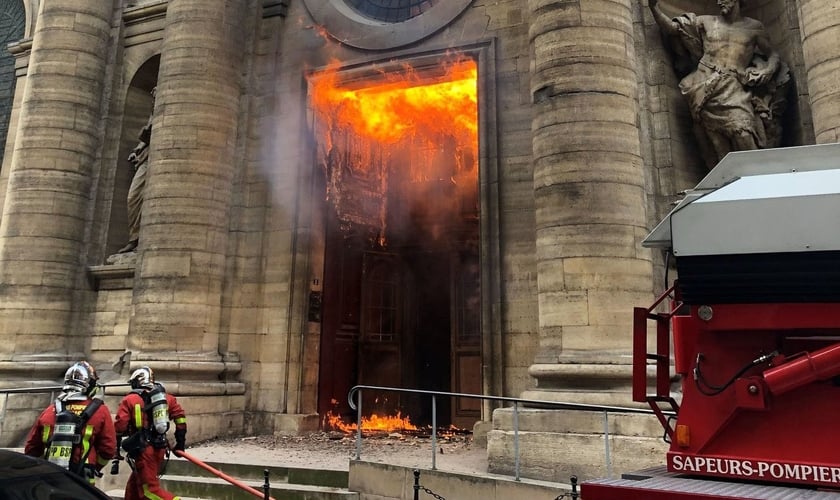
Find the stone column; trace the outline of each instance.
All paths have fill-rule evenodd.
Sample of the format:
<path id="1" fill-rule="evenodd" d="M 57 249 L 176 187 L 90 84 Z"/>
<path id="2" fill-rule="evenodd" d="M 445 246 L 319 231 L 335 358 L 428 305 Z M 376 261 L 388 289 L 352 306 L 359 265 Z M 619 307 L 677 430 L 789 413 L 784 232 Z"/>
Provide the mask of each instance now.
<path id="1" fill-rule="evenodd" d="M 522 392 L 525 399 L 631 406 L 631 328 L 633 307 L 652 302 L 652 263 L 639 242 L 646 233 L 644 174 L 637 117 L 637 64 L 634 47 L 631 0 L 530 0 L 531 85 L 534 107 L 532 129 L 539 322 L 539 348 L 529 372 L 536 380 L 537 388 Z M 625 470 L 661 463 L 660 430 L 653 418 L 630 416 L 604 424 L 603 415 L 551 409 L 524 408 L 515 415 L 508 407 L 493 411 L 493 430 L 488 433 L 488 472 L 509 474 L 514 472 L 514 421 L 519 431 L 522 476 L 564 482 L 570 475 L 597 477 L 605 474 L 603 426 L 609 424 L 612 466 Z"/>
<path id="2" fill-rule="evenodd" d="M 62 375 L 69 361 L 78 358 L 84 350 L 84 332 L 72 325 L 78 291 L 86 289 L 84 251 L 92 199 L 92 181 L 101 145 L 104 85 L 114 4 L 108 0 L 42 0 L 33 40 L 11 162 L 7 193 L 0 228 L 0 379 L 13 385 L 17 376 L 29 381 L 48 380 L 53 382 Z"/>
<path id="3" fill-rule="evenodd" d="M 840 72 L 840 45 L 837 40 L 840 35 L 840 9 L 835 2 L 820 0 L 799 0 L 799 18 L 801 25 L 802 42 L 808 89 L 813 119 L 816 142 L 822 144 L 840 142 L 840 88 L 837 84 L 837 79 Z"/>
<path id="4" fill-rule="evenodd" d="M 220 315 L 226 256 L 242 82 L 242 62 L 245 58 L 245 43 L 251 9 L 249 0 L 208 1 L 204 0 L 170 0 L 167 10 L 150 146 L 149 171 L 142 210 L 139 250 L 128 344 L 132 367 L 148 363 L 178 394 L 230 394 L 230 387 L 219 381 L 219 375 L 232 369 L 219 354 Z"/>
<path id="5" fill-rule="evenodd" d="M 631 0 L 530 0 L 531 19 L 530 36 L 533 56 L 531 86 L 534 101 L 533 142 L 535 203 L 536 207 L 540 349 L 530 374 L 537 379 L 537 391 L 529 391 L 522 397 L 618 404 L 629 404 L 630 367 L 631 325 L 633 307 L 648 304 L 652 297 L 652 267 L 648 252 L 640 247 L 640 239 L 647 233 L 644 176 L 638 121 L 638 89 Z M 622 392 L 611 395 L 608 390 L 621 388 Z"/>

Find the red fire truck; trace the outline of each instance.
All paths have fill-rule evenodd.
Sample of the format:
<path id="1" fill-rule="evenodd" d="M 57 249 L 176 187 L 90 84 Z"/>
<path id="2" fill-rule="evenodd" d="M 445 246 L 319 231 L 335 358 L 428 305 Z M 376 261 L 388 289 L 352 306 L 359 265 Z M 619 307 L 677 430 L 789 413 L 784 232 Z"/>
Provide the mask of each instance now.
<path id="1" fill-rule="evenodd" d="M 832 144 L 732 153 L 722 160 L 645 239 L 642 246 L 663 249 L 676 266 L 676 281 L 651 307 L 634 310 L 633 349 L 633 401 L 649 403 L 662 424 L 669 447 L 664 466 L 611 478 L 587 481 L 580 486 L 583 500 L 780 499 L 840 499 L 840 381 L 840 144 Z M 671 383 L 676 374 L 681 382 L 680 402 L 671 394 Z"/>

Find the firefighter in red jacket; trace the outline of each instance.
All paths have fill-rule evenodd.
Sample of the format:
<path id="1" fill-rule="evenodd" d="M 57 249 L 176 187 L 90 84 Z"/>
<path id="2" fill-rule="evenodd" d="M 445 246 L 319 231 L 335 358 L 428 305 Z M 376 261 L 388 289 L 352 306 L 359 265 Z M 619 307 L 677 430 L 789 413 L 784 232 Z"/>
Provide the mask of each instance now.
<path id="1" fill-rule="evenodd" d="M 88 362 L 82 361 L 73 365 L 66 371 L 62 391 L 55 401 L 42 412 L 33 426 L 26 440 L 24 451 L 26 455 L 41 457 L 79 474 L 94 484 L 95 478 L 102 476 L 101 470 L 116 453 L 116 437 L 114 425 L 110 412 L 102 401 L 101 396 L 96 394 L 98 377 L 94 368 Z"/>
<path id="2" fill-rule="evenodd" d="M 124 500 L 155 499 L 171 500 L 180 498 L 161 488 L 158 476 L 163 462 L 169 454 L 169 443 L 166 436 L 170 420 L 175 422 L 174 436 L 176 443 L 173 449 L 184 451 L 187 428 L 185 412 L 174 396 L 166 392 L 162 385 L 155 382 L 154 374 L 151 368 L 144 366 L 133 371 L 129 379 L 132 391 L 123 398 L 119 406 L 115 421 L 116 432 L 123 437 L 122 444 L 132 468 L 132 473 L 126 485 Z"/>

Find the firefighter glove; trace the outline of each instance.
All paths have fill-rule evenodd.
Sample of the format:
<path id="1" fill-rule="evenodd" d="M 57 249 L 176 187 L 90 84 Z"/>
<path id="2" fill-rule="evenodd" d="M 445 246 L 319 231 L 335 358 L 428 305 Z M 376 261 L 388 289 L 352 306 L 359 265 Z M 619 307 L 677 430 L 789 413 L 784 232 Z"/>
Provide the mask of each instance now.
<path id="1" fill-rule="evenodd" d="M 94 466 L 90 464 L 85 464 L 82 468 L 82 476 L 86 478 L 90 482 L 94 482 L 95 478 L 99 478 L 104 475 Z"/>
<path id="2" fill-rule="evenodd" d="M 174 449 L 180 451 L 185 451 L 185 445 L 186 429 L 176 429 L 174 434 L 176 442 Z"/>

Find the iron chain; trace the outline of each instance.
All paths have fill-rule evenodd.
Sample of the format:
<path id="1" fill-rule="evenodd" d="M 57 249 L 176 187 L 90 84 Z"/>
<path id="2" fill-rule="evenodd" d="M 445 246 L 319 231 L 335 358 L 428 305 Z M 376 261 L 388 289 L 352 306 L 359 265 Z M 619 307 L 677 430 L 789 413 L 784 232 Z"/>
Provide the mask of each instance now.
<path id="1" fill-rule="evenodd" d="M 440 500 L 446 500 L 445 497 L 439 495 L 435 493 L 431 490 L 425 487 L 421 486 L 418 487 L 426 493 L 434 497 L 435 499 Z"/>

